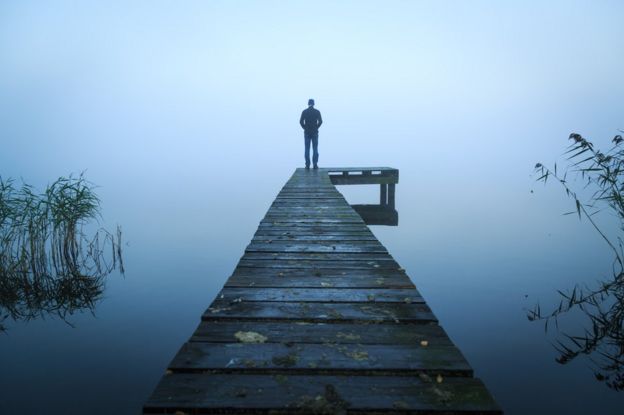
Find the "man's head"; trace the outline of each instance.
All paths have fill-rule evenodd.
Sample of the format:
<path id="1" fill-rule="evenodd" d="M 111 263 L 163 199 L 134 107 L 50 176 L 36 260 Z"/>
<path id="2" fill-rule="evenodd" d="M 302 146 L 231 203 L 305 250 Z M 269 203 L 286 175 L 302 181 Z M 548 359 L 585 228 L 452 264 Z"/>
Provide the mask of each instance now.
<path id="1" fill-rule="evenodd" d="M 308 106 L 314 106 L 315 102 L 314 103 L 314 99 L 309 99 L 308 102 Z"/>

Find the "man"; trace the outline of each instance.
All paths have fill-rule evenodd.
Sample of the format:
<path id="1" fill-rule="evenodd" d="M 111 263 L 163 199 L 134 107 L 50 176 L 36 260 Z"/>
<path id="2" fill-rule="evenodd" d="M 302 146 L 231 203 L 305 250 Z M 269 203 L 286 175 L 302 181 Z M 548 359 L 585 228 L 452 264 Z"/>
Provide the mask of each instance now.
<path id="1" fill-rule="evenodd" d="M 310 158 L 309 153 L 310 147 L 310 143 L 312 143 L 313 151 L 313 168 L 318 169 L 318 160 L 319 156 L 318 149 L 318 130 L 322 123 L 321 112 L 314 108 L 315 103 L 313 99 L 309 99 L 308 104 L 308 108 L 303 111 L 301 115 L 300 122 L 301 127 L 304 129 L 305 151 L 305 157 L 306 169 L 310 169 Z"/>

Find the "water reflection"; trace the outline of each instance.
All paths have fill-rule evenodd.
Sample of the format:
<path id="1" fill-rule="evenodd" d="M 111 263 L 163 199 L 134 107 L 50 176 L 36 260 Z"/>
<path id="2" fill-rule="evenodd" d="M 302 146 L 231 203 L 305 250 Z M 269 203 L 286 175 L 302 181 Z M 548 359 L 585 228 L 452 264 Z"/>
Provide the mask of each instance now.
<path id="1" fill-rule="evenodd" d="M 60 178 L 38 195 L 27 183 L 17 187 L 13 180 L 0 180 L 0 331 L 7 329 L 2 323 L 9 318 L 15 321 L 32 319 L 50 314 L 64 319 L 75 312 L 83 310 L 93 311 L 96 303 L 102 296 L 105 277 L 114 270 L 124 271 L 121 249 L 121 228 L 113 234 L 101 228 L 88 232 L 99 217 L 99 199 L 93 191 L 94 186 L 81 176 L 76 177 Z"/>
<path id="2" fill-rule="evenodd" d="M 362 218 L 367 225 L 375 225 L 398 226 L 398 214 L 397 210 L 386 205 L 355 204 L 351 206 Z"/>
<path id="3" fill-rule="evenodd" d="M 67 276 L 60 278 L 45 276 L 32 280 L 28 278 L 12 278 L 2 275 L 0 281 L 0 331 L 7 330 L 2 323 L 8 318 L 16 321 L 21 320 L 25 321 L 47 315 L 54 315 L 66 321 L 68 316 L 79 311 L 94 311 L 95 305 L 102 295 L 104 285 L 102 276 Z"/>
<path id="4" fill-rule="evenodd" d="M 583 355 L 589 356 L 594 366 L 594 373 L 597 380 L 602 381 L 610 388 L 620 391 L 624 391 L 624 273 L 620 271 L 614 275 L 613 280 L 600 282 L 601 287 L 595 291 L 575 287 L 570 293 L 560 292 L 562 300 L 555 311 L 547 315 L 542 314 L 539 305 L 529 313 L 529 320 L 544 320 L 548 330 L 550 321 L 554 321 L 555 325 L 559 330 L 559 320 L 562 314 L 577 310 L 583 313 L 589 322 L 589 327 L 584 329 L 582 334 L 572 334 L 567 329 L 558 331 L 555 347 L 559 354 L 556 361 L 562 364 L 566 364 Z"/>

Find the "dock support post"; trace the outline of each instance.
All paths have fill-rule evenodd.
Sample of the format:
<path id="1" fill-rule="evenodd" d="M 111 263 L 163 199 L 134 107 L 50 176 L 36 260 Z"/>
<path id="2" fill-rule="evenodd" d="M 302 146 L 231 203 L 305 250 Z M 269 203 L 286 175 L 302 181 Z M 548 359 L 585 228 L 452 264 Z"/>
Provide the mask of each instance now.
<path id="1" fill-rule="evenodd" d="M 391 209 L 394 209 L 395 207 L 395 184 L 389 184 L 388 187 L 388 204 Z"/>
<path id="2" fill-rule="evenodd" d="M 387 184 L 380 184 L 380 205 L 382 205 L 384 206 L 388 204 L 387 193 Z"/>

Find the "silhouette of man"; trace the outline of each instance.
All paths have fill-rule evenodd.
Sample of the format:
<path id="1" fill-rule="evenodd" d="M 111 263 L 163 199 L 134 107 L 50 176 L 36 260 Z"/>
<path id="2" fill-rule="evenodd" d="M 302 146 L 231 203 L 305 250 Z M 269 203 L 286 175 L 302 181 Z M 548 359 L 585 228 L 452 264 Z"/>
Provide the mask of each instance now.
<path id="1" fill-rule="evenodd" d="M 301 115 L 300 122 L 301 127 L 304 129 L 305 151 L 305 157 L 306 169 L 310 169 L 310 158 L 309 153 L 310 147 L 310 143 L 312 143 L 313 153 L 313 168 L 318 169 L 318 160 L 319 156 L 318 149 L 318 130 L 322 123 L 321 112 L 314 108 L 315 103 L 313 99 L 308 99 L 308 108 L 303 111 Z"/>

